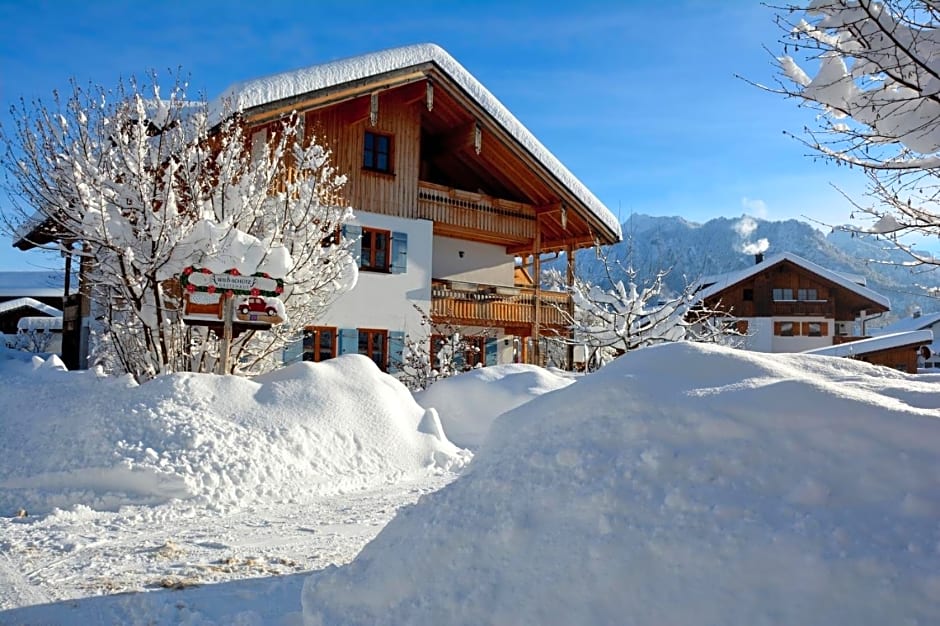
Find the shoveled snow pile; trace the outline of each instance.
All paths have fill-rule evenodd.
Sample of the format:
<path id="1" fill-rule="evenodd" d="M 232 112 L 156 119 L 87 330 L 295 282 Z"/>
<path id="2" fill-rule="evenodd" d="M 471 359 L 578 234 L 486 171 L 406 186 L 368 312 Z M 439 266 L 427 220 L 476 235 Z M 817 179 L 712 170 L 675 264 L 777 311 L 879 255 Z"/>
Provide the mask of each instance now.
<path id="1" fill-rule="evenodd" d="M 461 466 L 470 455 L 445 439 L 433 413 L 425 414 L 402 384 L 378 370 L 368 358 L 350 355 L 322 363 L 300 363 L 255 379 L 199 374 L 170 374 L 138 386 L 130 380 L 100 377 L 91 372 L 70 372 L 37 358 L 33 364 L 10 360 L 0 361 L 0 497 L 0 511 L 14 511 L 21 507 L 33 514 L 78 503 L 98 509 L 113 509 L 124 504 L 155 504 L 175 498 L 197 498 L 206 504 L 224 507 L 256 501 L 279 502 L 369 487 Z"/>
<path id="2" fill-rule="evenodd" d="M 307 624 L 714 624 L 751 626 L 755 624 L 940 624 L 940 381 L 935 377 L 919 378 L 844 359 L 798 355 L 767 355 L 696 344 L 672 344 L 636 351 L 566 388 L 536 399 L 496 419 L 487 440 L 461 478 L 399 514 L 351 564 L 309 577 L 302 597 Z"/>
<path id="3" fill-rule="evenodd" d="M 533 365 L 519 364 L 508 364 L 475 369 L 434 383 L 426 390 L 415 395 L 415 399 L 421 406 L 436 409 L 448 438 L 457 445 L 472 448 L 481 445 L 494 419 L 503 413 L 519 406 L 542 394 L 570 385 L 574 379 Z"/>

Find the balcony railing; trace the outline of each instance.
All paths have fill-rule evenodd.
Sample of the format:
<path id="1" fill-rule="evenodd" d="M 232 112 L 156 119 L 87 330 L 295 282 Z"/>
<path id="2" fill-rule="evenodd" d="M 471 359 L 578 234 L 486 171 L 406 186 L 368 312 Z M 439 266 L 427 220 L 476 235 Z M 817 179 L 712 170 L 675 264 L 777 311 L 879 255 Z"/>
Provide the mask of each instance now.
<path id="1" fill-rule="evenodd" d="M 773 314 L 777 316 L 810 316 L 833 317 L 834 312 L 834 308 L 831 302 L 826 300 L 778 300 L 773 302 Z"/>
<path id="2" fill-rule="evenodd" d="M 452 226 L 460 229 L 516 241 L 532 240 L 535 236 L 536 224 L 534 207 L 524 203 L 490 197 L 482 194 L 456 189 L 419 180 L 416 214 L 414 217 L 432 220 L 437 224 Z"/>
<path id="3" fill-rule="evenodd" d="M 434 280 L 432 284 L 432 297 L 431 313 L 434 320 L 454 324 L 500 327 L 529 325 L 535 322 L 535 290 L 531 288 L 495 286 L 454 281 Z M 567 324 L 562 310 L 566 309 L 569 300 L 567 294 L 559 292 L 541 291 L 540 324 L 545 327 L 563 327 Z"/>

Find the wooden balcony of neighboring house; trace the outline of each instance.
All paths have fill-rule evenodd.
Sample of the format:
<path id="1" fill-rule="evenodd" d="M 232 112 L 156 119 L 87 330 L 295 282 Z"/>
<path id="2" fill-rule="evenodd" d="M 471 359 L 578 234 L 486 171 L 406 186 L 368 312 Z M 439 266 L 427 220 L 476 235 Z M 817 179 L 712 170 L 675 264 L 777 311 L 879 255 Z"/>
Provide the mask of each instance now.
<path id="1" fill-rule="evenodd" d="M 518 334 L 523 334 L 535 323 L 536 294 L 534 288 L 501 286 L 435 279 L 432 283 L 431 317 L 434 322 L 462 326 L 478 326 L 509 329 Z M 541 290 L 540 296 L 540 323 L 542 330 L 560 330 L 566 327 L 564 312 L 569 304 L 569 297 L 566 293 Z"/>
<path id="2" fill-rule="evenodd" d="M 530 204 L 492 197 L 479 193 L 456 189 L 424 181 L 418 181 L 417 204 L 408 217 L 432 220 L 435 225 L 435 234 L 473 238 L 507 245 L 522 244 L 534 240 L 537 225 L 535 207 Z"/>
<path id="3" fill-rule="evenodd" d="M 812 316 L 833 318 L 835 313 L 834 302 L 827 300 L 777 300 L 773 302 L 773 314 L 776 316 Z"/>

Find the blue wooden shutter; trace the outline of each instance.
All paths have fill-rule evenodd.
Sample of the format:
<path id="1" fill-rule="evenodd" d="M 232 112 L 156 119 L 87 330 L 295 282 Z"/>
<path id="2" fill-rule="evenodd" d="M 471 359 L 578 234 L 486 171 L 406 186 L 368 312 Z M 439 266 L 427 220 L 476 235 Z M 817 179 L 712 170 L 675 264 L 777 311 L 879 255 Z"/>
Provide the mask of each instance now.
<path id="1" fill-rule="evenodd" d="M 286 343 L 283 350 L 282 357 L 282 361 L 285 365 L 301 361 L 304 351 L 304 344 L 303 335 L 298 335 L 298 336 Z"/>
<path id="2" fill-rule="evenodd" d="M 391 255 L 391 274 L 401 274 L 406 272 L 407 266 L 407 233 L 399 232 L 392 232 Z"/>
<path id="3" fill-rule="evenodd" d="M 389 347 L 388 350 L 389 355 L 388 374 L 395 374 L 402 371 L 405 333 L 401 331 L 389 331 L 388 336 Z"/>
<path id="4" fill-rule="evenodd" d="M 342 235 L 357 265 L 361 267 L 361 252 L 362 226 L 351 224 L 344 224 L 342 227 Z"/>
<path id="5" fill-rule="evenodd" d="M 487 338 L 485 345 L 485 359 L 484 364 L 487 366 L 497 365 L 498 339 L 494 338 Z"/>
<path id="6" fill-rule="evenodd" d="M 339 331 L 338 344 L 339 354 L 353 354 L 358 353 L 358 336 L 359 334 L 357 329 L 340 329 Z"/>

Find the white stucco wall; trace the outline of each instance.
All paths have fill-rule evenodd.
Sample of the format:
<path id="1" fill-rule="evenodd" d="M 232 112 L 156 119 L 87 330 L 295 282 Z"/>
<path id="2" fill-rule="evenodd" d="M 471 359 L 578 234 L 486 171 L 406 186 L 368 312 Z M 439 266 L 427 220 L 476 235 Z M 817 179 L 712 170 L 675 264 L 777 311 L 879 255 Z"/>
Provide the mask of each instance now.
<path id="1" fill-rule="evenodd" d="M 744 343 L 746 349 L 754 351 L 774 353 L 785 353 L 800 352 L 811 349 L 833 345 L 833 334 L 835 330 L 833 320 L 819 317 L 806 317 L 804 318 L 747 318 L 749 335 Z M 827 324 L 827 333 L 819 337 L 797 336 L 790 337 L 774 335 L 774 321 L 791 321 L 795 323 L 812 322 L 819 322 Z"/>
<path id="2" fill-rule="evenodd" d="M 512 286 L 514 282 L 514 257 L 507 254 L 504 246 L 495 245 L 443 237 L 436 235 L 433 239 L 433 254 L 432 273 L 434 278 L 445 279 L 493 285 Z"/>
<path id="3" fill-rule="evenodd" d="M 420 330 L 420 315 L 411 304 L 415 304 L 426 312 L 430 310 L 431 293 L 430 288 L 433 237 L 432 222 L 425 220 L 416 220 L 358 211 L 352 224 L 408 233 L 406 273 L 400 274 L 360 271 L 357 285 L 338 299 L 321 319 L 316 320 L 313 324 L 319 326 L 334 326 L 338 328 L 368 328 L 398 330 L 413 334 Z"/>

